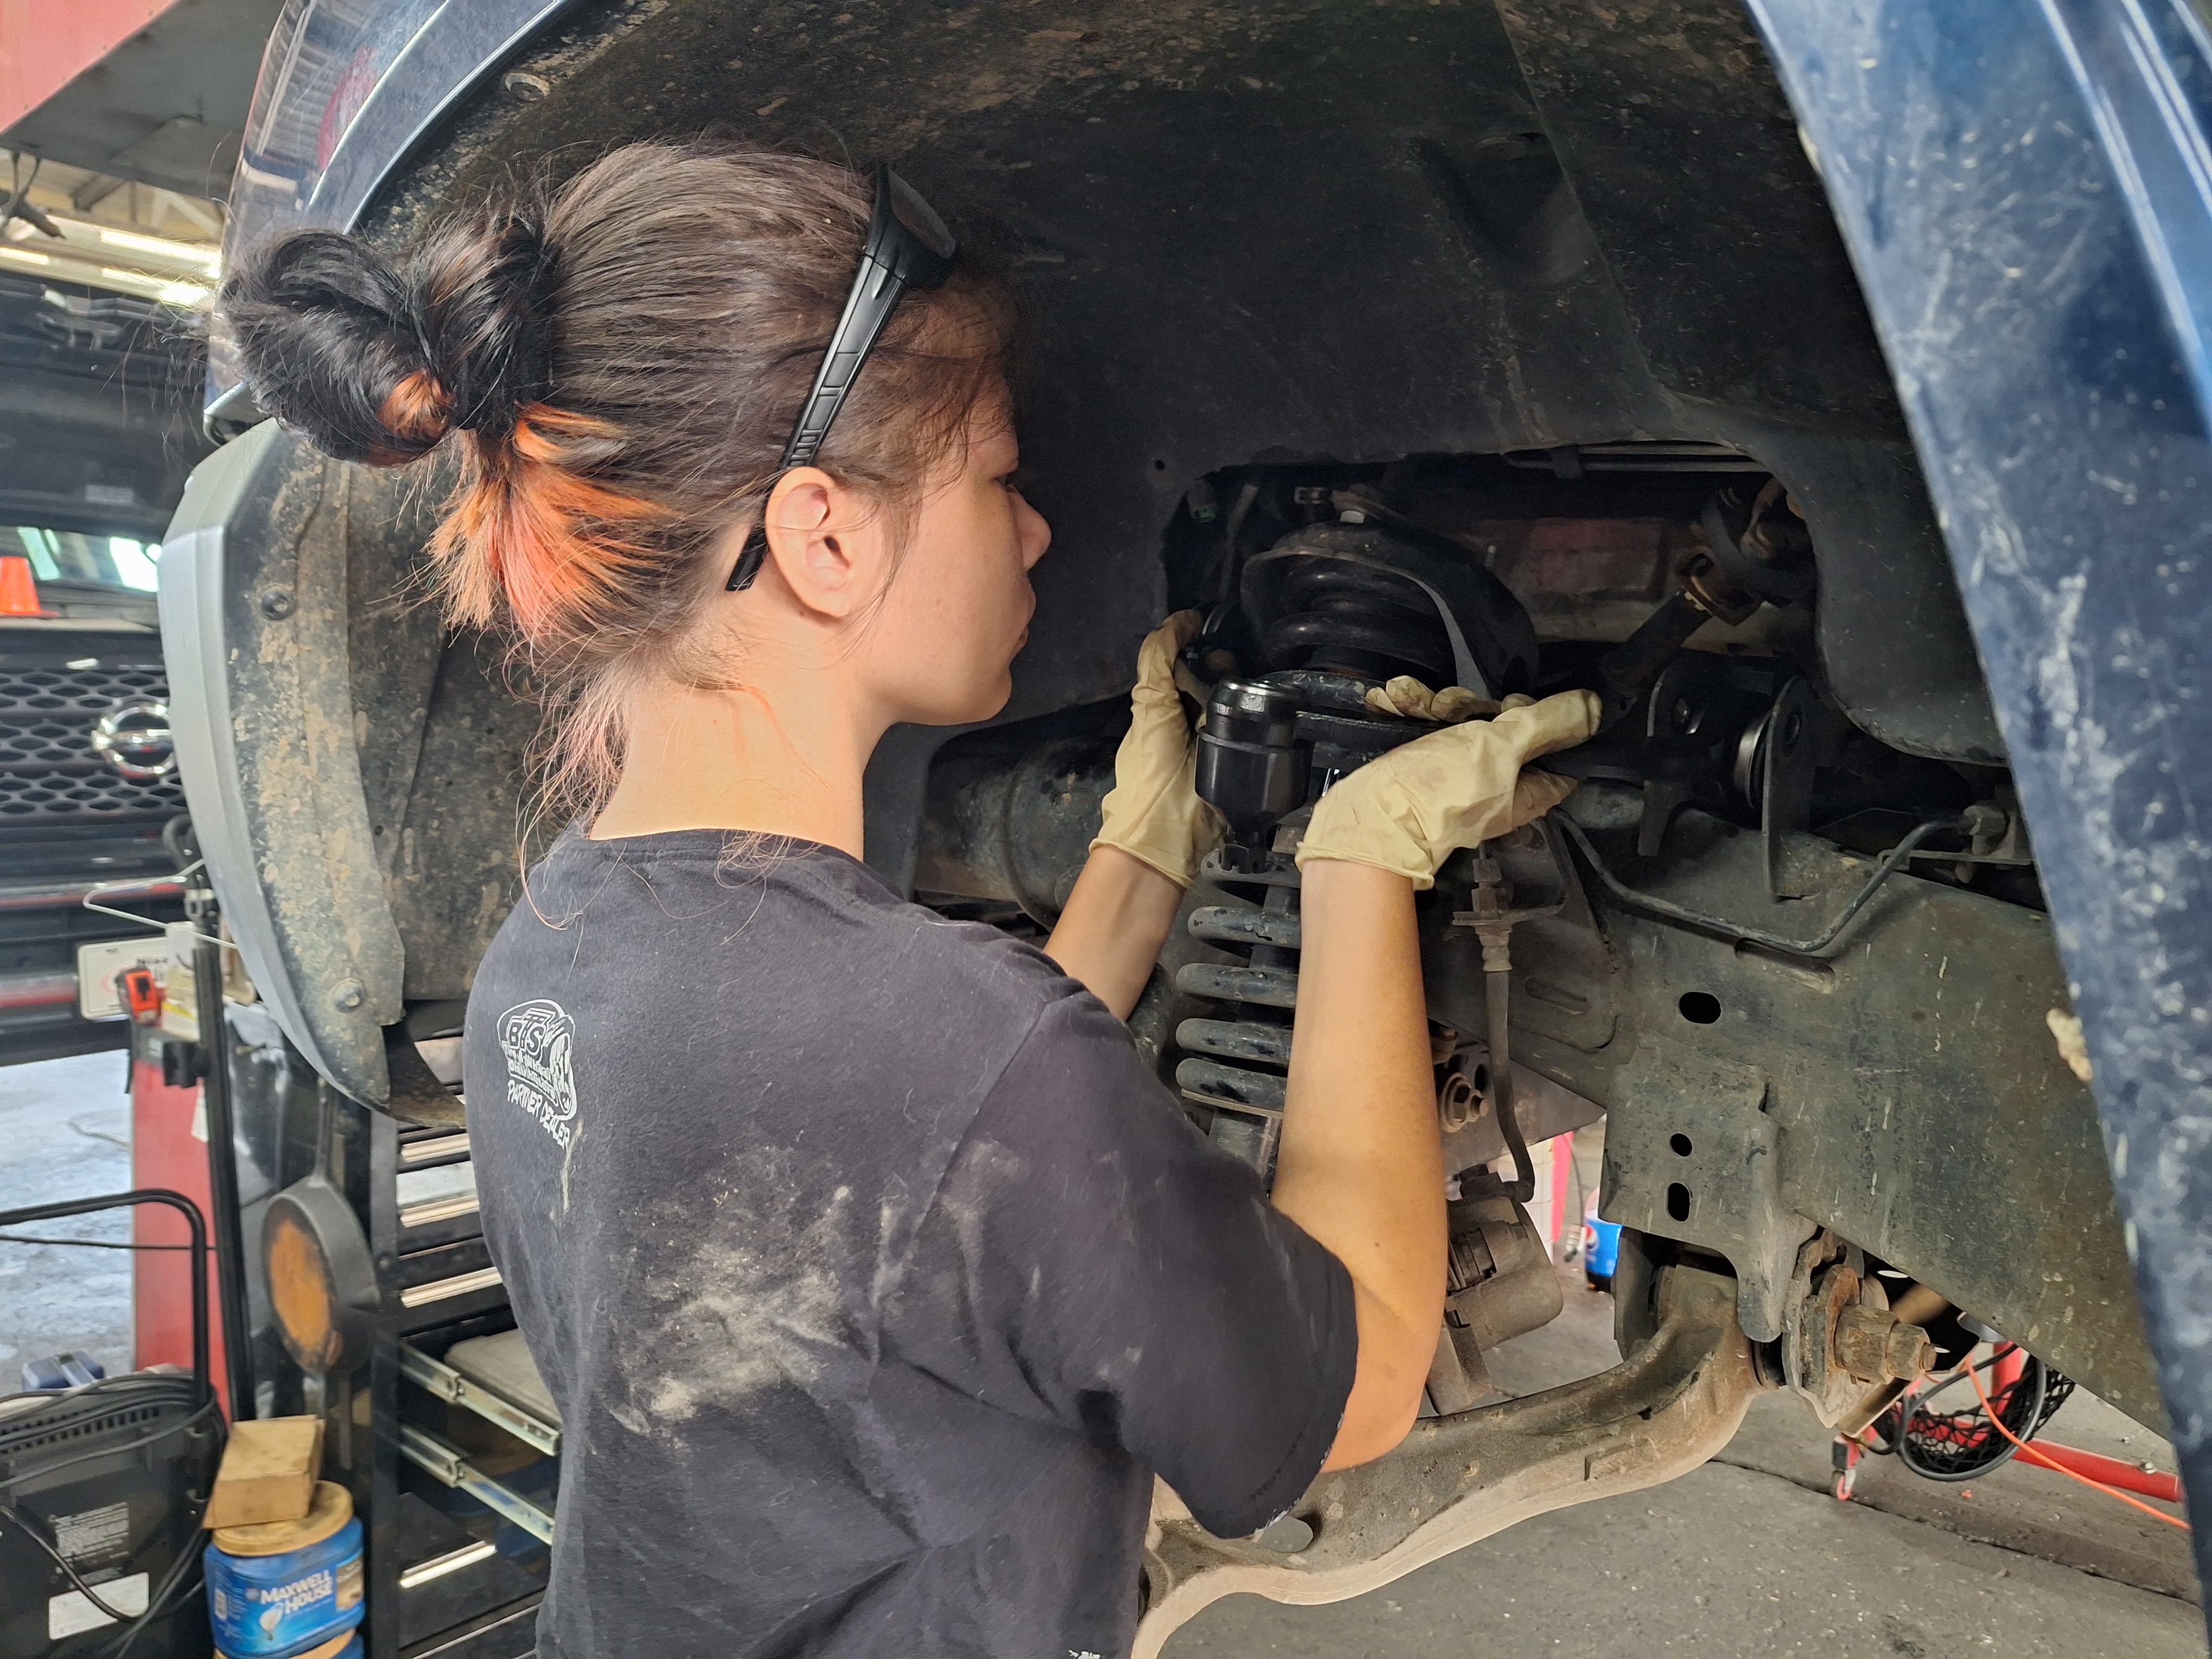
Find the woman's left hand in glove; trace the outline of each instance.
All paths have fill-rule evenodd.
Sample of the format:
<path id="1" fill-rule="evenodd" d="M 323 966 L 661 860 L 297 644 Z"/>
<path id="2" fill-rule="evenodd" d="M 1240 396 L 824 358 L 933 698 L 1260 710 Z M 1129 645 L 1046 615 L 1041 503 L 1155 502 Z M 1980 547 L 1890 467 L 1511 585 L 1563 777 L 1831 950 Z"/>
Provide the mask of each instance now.
<path id="1" fill-rule="evenodd" d="M 1178 695 L 1176 675 L 1178 655 L 1200 629 L 1200 617 L 1195 610 L 1171 616 L 1145 639 L 1139 649 L 1137 681 L 1132 694 L 1132 723 L 1115 756 L 1115 786 L 1102 802 L 1102 828 L 1091 846 L 1118 848 L 1186 890 L 1194 880 L 1200 860 L 1222 841 L 1224 828 L 1218 814 L 1195 793 L 1196 739 Z"/>

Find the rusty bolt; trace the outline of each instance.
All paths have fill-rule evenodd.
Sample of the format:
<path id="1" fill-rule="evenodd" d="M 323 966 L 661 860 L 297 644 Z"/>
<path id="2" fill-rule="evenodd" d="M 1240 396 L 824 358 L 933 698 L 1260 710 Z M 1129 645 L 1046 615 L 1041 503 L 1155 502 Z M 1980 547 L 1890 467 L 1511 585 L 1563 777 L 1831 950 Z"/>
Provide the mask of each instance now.
<path id="1" fill-rule="evenodd" d="M 1895 1322 L 1883 1310 L 1854 1304 L 1842 1310 L 1836 1325 L 1833 1340 L 1833 1360 L 1856 1380 L 1866 1382 L 1885 1380 L 1886 1373 L 1883 1369 L 1888 1331 Z"/>
<path id="2" fill-rule="evenodd" d="M 1887 1310 L 1856 1304 L 1844 1310 L 1838 1319 L 1834 1337 L 1834 1360 L 1856 1381 L 1871 1384 L 1893 1380 L 1911 1381 L 1933 1368 L 1936 1357 L 1935 1344 L 1923 1328 L 1899 1323 Z"/>
<path id="3" fill-rule="evenodd" d="M 272 586 L 264 590 L 258 596 L 258 605 L 264 616 L 271 620 L 283 620 L 293 614 L 296 604 L 290 590 L 279 586 Z"/>
<path id="4" fill-rule="evenodd" d="M 1899 1323 L 1893 1326 L 1886 1346 L 1885 1365 L 1888 1377 L 1910 1382 L 1932 1371 L 1937 1362 L 1937 1351 L 1932 1338 L 1920 1327 Z"/>

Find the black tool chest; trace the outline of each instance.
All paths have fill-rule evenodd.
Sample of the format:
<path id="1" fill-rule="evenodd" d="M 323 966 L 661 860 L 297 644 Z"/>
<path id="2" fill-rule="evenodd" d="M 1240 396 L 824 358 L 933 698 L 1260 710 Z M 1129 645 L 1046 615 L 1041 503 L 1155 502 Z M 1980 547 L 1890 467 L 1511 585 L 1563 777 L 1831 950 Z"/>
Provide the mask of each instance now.
<path id="1" fill-rule="evenodd" d="M 514 1328 L 501 1281 L 483 1239 L 466 1129 L 406 1126 L 347 1099 L 317 1076 L 262 1008 L 230 1007 L 228 1045 L 254 1415 L 319 1411 L 328 1420 L 325 1476 L 349 1486 L 367 1533 L 368 1613 L 362 1631 L 370 1659 L 516 1659 L 533 1648 L 535 1609 L 549 1570 L 562 1427 Z M 299 1345 L 284 1340 L 264 1232 L 273 1200 L 319 1171 L 343 1195 L 346 1216 L 330 1215 L 327 1256 L 341 1280 L 346 1261 L 362 1262 L 361 1282 L 332 1284 L 349 1331 L 338 1361 L 319 1374 L 300 1364 Z M 434 1070 L 459 1094 L 457 1036 L 422 1042 Z"/>

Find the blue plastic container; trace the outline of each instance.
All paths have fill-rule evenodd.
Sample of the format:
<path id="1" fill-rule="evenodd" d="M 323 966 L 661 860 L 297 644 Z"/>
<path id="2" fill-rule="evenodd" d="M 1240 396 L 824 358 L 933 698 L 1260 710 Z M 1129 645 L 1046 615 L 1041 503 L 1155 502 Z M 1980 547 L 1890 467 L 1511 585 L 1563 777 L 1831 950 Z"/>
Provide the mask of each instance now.
<path id="1" fill-rule="evenodd" d="M 1601 1220 L 1592 1215 L 1585 1218 L 1583 1231 L 1583 1264 L 1587 1279 L 1593 1289 L 1609 1290 L 1617 1266 L 1620 1243 L 1621 1224 Z"/>
<path id="2" fill-rule="evenodd" d="M 332 1483 L 318 1483 L 315 1509 L 301 1522 L 218 1530 L 204 1553 L 204 1569 L 216 1646 L 227 1659 L 293 1659 L 335 1641 L 359 1625 L 364 1614 L 362 1526 L 352 1515 L 349 1495 Z"/>

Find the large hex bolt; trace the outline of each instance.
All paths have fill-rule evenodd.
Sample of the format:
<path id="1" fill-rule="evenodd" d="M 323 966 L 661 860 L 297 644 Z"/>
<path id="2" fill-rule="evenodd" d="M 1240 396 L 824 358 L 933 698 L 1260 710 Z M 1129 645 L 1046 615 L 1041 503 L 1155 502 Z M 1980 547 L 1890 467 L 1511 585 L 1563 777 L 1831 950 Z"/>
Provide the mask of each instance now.
<path id="1" fill-rule="evenodd" d="M 1922 1327 L 1899 1323 L 1887 1310 L 1856 1304 L 1844 1310 L 1838 1321 L 1834 1338 L 1834 1358 L 1856 1381 L 1869 1384 L 1915 1379 L 1933 1369 L 1936 1356 L 1936 1344 Z"/>

